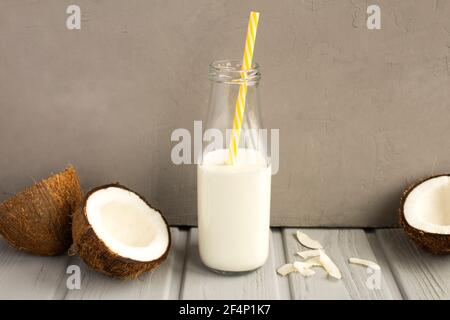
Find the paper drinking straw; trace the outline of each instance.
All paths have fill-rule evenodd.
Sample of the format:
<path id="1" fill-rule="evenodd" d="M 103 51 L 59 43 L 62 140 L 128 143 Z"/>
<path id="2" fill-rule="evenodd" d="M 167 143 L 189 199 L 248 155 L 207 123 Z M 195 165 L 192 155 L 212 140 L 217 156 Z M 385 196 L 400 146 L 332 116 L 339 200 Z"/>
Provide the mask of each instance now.
<path id="1" fill-rule="evenodd" d="M 231 139 L 229 147 L 229 155 L 228 164 L 235 164 L 240 137 L 246 102 L 247 86 L 246 79 L 246 72 L 242 72 L 241 76 L 243 79 L 242 83 L 240 84 L 238 96 L 236 103 Z M 247 32 L 242 65 L 242 71 L 247 71 L 251 69 L 252 65 L 254 47 L 259 18 L 259 13 L 252 11 L 250 14 Z"/>

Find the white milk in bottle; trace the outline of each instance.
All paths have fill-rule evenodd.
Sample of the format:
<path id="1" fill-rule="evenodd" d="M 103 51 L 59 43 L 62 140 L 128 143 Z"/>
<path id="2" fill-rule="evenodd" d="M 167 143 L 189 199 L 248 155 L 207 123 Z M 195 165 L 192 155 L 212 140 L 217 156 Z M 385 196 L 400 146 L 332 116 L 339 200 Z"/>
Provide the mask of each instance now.
<path id="1" fill-rule="evenodd" d="M 258 150 L 238 149 L 235 165 L 225 164 L 229 150 L 223 149 L 216 150 L 205 154 L 202 163 L 198 167 L 198 230 L 200 255 L 204 264 L 214 270 L 226 272 L 240 272 L 254 270 L 265 264 L 269 252 L 270 218 L 271 168 L 266 159 Z"/>
<path id="2" fill-rule="evenodd" d="M 260 67 L 256 62 L 243 75 L 242 68 L 242 61 L 234 60 L 222 60 L 211 63 L 209 71 L 211 85 L 207 120 L 204 127 L 203 147 L 197 170 L 198 232 L 199 249 L 202 262 L 209 268 L 222 273 L 237 273 L 255 270 L 264 264 L 269 254 L 271 179 L 271 167 L 263 128 L 259 95 Z M 234 116 L 239 115 L 236 107 L 242 84 L 246 84 L 245 107 L 241 119 Z M 237 138 L 236 151 L 230 154 L 231 142 L 228 137 Z M 230 131 L 236 122 L 241 124 L 241 133 Z M 236 160 L 231 165 L 228 160 Z"/>

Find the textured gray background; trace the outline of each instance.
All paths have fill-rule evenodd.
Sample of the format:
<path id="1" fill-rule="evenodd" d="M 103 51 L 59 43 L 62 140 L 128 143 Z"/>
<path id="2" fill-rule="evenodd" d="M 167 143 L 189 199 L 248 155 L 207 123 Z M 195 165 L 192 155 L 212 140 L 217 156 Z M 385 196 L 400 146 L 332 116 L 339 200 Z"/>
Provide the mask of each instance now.
<path id="1" fill-rule="evenodd" d="M 449 72 L 450 36 L 450 1 L 370 1 L 382 8 L 382 30 L 369 31 L 365 28 L 367 1 L 279 1 L 195 0 L 121 1 L 117 0 L 77 1 L 48 0 L 34 1 L 0 0 L 0 200 L 28 185 L 32 179 L 39 179 L 72 163 L 78 168 L 84 188 L 118 180 L 142 193 L 156 206 L 162 209 L 172 224 L 196 224 L 196 173 L 194 165 L 174 166 L 170 160 L 170 134 L 174 128 L 192 128 L 193 121 L 205 118 L 208 94 L 207 64 L 216 58 L 241 58 L 248 14 L 251 9 L 261 11 L 255 58 L 264 67 L 261 91 L 266 127 L 280 129 L 280 171 L 273 179 L 272 202 L 272 225 L 335 226 L 389 226 L 396 223 L 396 212 L 402 188 L 416 179 L 434 173 L 450 171 Z M 80 4 L 82 11 L 82 30 L 67 31 L 65 8 L 72 3 Z"/>

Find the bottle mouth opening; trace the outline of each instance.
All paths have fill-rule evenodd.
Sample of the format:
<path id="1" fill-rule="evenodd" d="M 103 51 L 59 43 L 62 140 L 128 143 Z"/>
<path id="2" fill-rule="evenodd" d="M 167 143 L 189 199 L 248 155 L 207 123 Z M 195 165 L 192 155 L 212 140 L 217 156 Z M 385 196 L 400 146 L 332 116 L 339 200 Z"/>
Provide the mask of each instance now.
<path id="1" fill-rule="evenodd" d="M 231 84 L 241 84 L 245 83 L 248 85 L 254 85 L 258 83 L 261 77 L 260 68 L 259 64 L 255 62 L 248 70 L 242 70 L 242 61 L 229 59 L 225 59 L 223 60 L 218 60 L 211 63 L 209 67 L 209 77 L 211 81 L 226 83 Z"/>

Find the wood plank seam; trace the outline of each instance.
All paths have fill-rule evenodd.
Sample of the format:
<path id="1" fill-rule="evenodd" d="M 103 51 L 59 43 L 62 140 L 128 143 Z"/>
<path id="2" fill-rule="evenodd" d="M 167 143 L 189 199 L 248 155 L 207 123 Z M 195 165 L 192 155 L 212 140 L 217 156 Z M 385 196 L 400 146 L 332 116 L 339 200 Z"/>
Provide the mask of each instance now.
<path id="1" fill-rule="evenodd" d="M 286 240 L 282 233 L 284 233 L 286 228 L 280 228 L 280 231 L 282 240 L 283 250 L 284 254 L 283 254 L 285 261 L 282 263 L 287 263 L 291 260 L 289 260 L 289 255 Z M 292 286 L 292 281 L 288 281 L 289 287 L 289 292 L 290 300 L 293 300 L 294 298 L 293 290 L 294 290 Z"/>
<path id="2" fill-rule="evenodd" d="M 397 268 L 394 268 L 393 262 L 389 258 L 387 254 L 387 260 L 390 267 L 394 276 L 394 278 L 401 293 L 401 295 L 405 298 L 403 299 L 408 299 L 408 296 L 407 291 L 402 282 L 401 280 L 400 282 L 400 276 L 399 272 Z M 378 236 L 377 234 L 377 239 L 381 245 L 382 249 L 383 247 L 383 251 L 385 254 L 390 251 L 389 250 L 386 246 L 384 242 L 378 240 Z"/>
<path id="3" fill-rule="evenodd" d="M 394 269 L 392 266 L 391 262 L 388 258 L 384 249 L 376 234 L 374 229 L 364 229 L 365 233 L 366 233 L 369 244 L 373 252 L 376 257 L 377 261 L 383 261 L 386 266 L 387 266 L 388 270 L 392 276 L 392 280 L 394 281 L 402 300 L 405 300 L 405 294 L 401 287 L 397 277 Z M 378 250 L 373 242 L 375 242 L 381 250 Z M 371 234 L 372 236 L 368 236 Z"/>
<path id="4" fill-rule="evenodd" d="M 178 296 L 178 300 L 182 300 L 183 299 L 183 295 L 185 284 L 186 270 L 187 262 L 189 258 L 190 254 L 189 253 L 188 246 L 190 245 L 191 237 L 192 227 L 188 227 L 190 228 L 187 228 L 187 232 L 184 255 L 182 271 L 182 274 L 180 279 L 180 283 Z"/>

